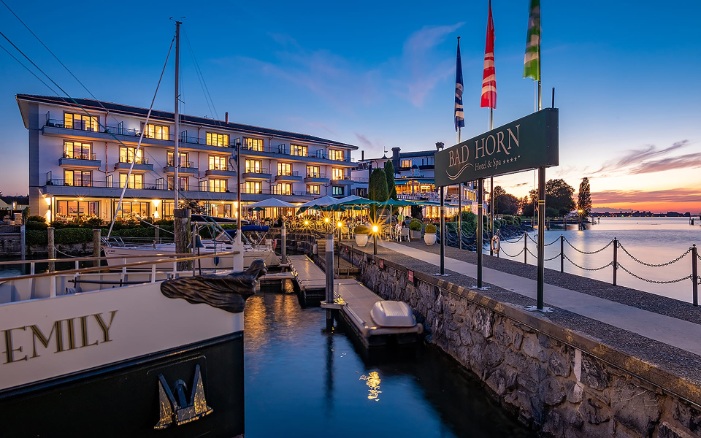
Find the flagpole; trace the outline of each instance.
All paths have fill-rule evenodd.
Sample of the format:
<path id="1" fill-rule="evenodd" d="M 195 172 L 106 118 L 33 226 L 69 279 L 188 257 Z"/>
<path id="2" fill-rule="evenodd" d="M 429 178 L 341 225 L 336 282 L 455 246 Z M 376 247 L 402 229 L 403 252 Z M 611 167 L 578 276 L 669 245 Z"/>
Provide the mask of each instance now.
<path id="1" fill-rule="evenodd" d="M 494 198 L 494 177 L 490 175 L 490 191 L 491 189 L 490 196 L 490 230 L 493 238 L 495 232 L 494 227 L 494 209 L 495 205 Z M 490 132 L 493 128 L 493 108 L 490 107 L 490 111 L 489 128 Z M 493 249 L 493 245 L 490 244 L 490 256 L 494 256 Z"/>

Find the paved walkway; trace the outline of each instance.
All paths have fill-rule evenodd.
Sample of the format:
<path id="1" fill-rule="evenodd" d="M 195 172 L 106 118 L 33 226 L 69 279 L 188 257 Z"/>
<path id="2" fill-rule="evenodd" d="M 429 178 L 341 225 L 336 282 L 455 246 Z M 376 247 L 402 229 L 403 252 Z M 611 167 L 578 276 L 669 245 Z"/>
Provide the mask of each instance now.
<path id="1" fill-rule="evenodd" d="M 543 290 L 545 304 L 562 309 L 611 325 L 701 356 L 701 325 L 629 306 L 546 283 Z M 483 267 L 483 283 L 494 285 L 521 295 L 536 299 L 537 289 L 537 281 L 526 278 Z M 440 267 L 440 255 L 396 243 L 382 241 L 377 244 L 388 249 Z M 444 263 L 445 269 L 473 278 L 477 278 L 477 265 L 451 258 L 446 257 Z"/>

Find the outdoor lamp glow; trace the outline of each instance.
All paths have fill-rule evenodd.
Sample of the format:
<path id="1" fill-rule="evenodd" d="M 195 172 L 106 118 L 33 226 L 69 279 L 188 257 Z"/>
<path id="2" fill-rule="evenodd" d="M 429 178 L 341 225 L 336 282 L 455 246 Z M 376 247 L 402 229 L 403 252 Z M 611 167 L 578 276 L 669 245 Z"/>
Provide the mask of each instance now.
<path id="1" fill-rule="evenodd" d="M 309 220 L 304 220 L 304 225 L 305 227 L 309 226 Z"/>
<path id="2" fill-rule="evenodd" d="M 337 224 L 337 228 L 339 228 L 339 229 L 343 227 L 343 223 L 342 221 L 338 221 Z"/>
<path id="3" fill-rule="evenodd" d="M 329 217 L 325 217 L 324 220 L 325 223 L 328 224 L 330 223 L 330 219 Z"/>
<path id="4" fill-rule="evenodd" d="M 379 230 L 379 229 L 378 225 L 374 224 L 376 225 L 372 225 L 372 232 L 373 234 L 377 234 Z"/>

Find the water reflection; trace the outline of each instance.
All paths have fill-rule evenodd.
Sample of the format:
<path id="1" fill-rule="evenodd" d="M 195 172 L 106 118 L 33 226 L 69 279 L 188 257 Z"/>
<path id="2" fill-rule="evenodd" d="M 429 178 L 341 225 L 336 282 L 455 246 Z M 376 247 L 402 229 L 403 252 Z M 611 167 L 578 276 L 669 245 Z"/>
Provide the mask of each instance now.
<path id="1" fill-rule="evenodd" d="M 319 308 L 301 309 L 295 295 L 262 293 L 250 298 L 247 303 L 245 318 L 245 405 L 247 438 L 283 436 L 287 437 L 332 436 L 336 438 L 361 436 L 370 437 L 406 436 L 439 437 L 485 437 L 502 436 L 521 437 L 534 436 L 501 410 L 483 391 L 481 385 L 442 353 L 434 348 L 421 348 L 408 360 L 387 360 L 372 363 L 364 361 L 354 345 L 341 330 L 325 331 L 325 312 Z"/>

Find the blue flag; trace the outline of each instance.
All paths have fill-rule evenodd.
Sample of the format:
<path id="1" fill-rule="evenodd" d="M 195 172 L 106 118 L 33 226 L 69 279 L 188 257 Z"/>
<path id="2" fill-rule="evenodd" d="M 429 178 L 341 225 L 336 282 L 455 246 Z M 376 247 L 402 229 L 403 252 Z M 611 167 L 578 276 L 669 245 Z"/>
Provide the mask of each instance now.
<path id="1" fill-rule="evenodd" d="M 465 126 L 462 98 L 463 92 L 463 81 L 459 40 L 459 36 L 458 38 L 456 67 L 455 103 L 454 114 L 455 131 L 458 132 L 458 129 Z"/>

